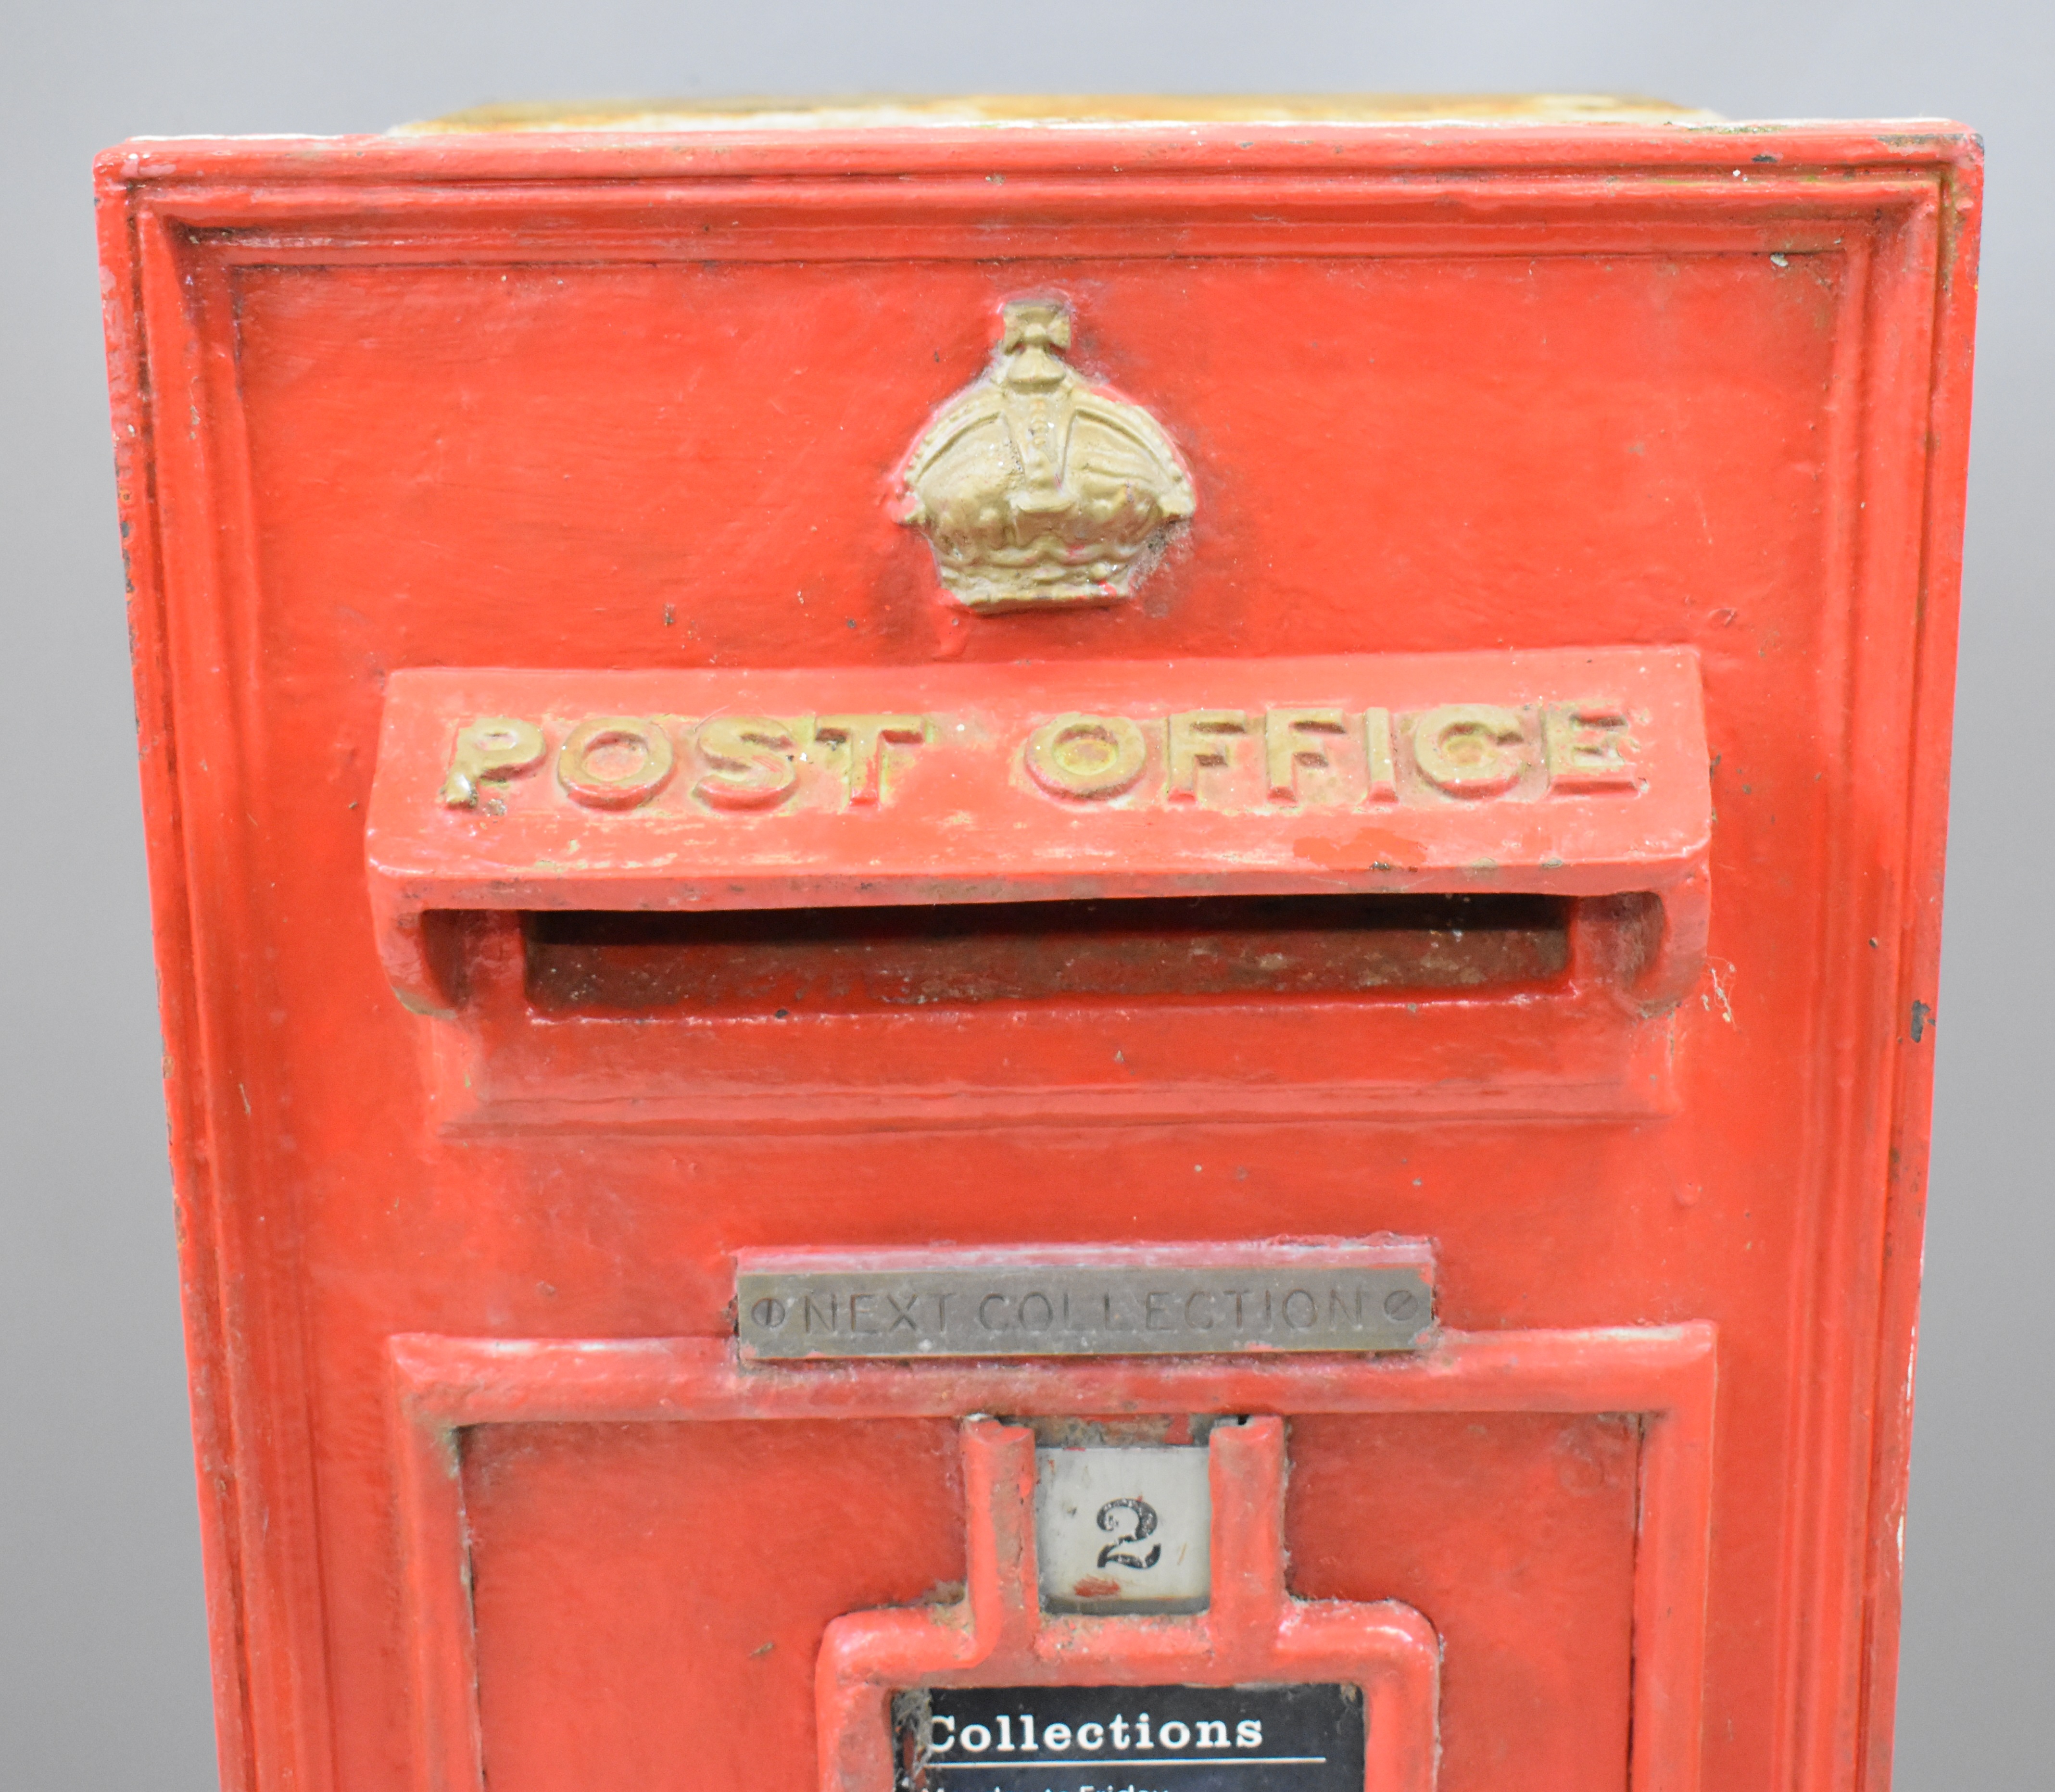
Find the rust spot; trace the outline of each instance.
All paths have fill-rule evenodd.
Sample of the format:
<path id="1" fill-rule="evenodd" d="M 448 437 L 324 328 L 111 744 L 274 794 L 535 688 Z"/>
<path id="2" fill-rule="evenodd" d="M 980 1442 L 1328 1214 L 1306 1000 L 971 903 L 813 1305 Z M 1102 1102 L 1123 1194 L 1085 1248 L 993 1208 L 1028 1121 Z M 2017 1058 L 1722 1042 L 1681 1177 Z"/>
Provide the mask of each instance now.
<path id="1" fill-rule="evenodd" d="M 1103 1598 L 1115 1596 L 1122 1591 L 1121 1583 L 1110 1577 L 1098 1576 L 1089 1576 L 1075 1581 L 1071 1590 L 1074 1597 L 1087 1599 Z"/>

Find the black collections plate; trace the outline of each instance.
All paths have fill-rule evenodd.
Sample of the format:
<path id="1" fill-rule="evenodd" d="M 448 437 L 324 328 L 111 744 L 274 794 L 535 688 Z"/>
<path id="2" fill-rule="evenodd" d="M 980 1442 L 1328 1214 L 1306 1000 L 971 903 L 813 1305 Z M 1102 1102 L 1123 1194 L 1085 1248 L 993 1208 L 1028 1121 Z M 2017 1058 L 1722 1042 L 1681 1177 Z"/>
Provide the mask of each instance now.
<path id="1" fill-rule="evenodd" d="M 895 1746 L 901 1792 L 1363 1792 L 1366 1741 L 1362 1695 L 1352 1684 L 1276 1686 L 1038 1687 L 916 1690 L 894 1699 Z"/>

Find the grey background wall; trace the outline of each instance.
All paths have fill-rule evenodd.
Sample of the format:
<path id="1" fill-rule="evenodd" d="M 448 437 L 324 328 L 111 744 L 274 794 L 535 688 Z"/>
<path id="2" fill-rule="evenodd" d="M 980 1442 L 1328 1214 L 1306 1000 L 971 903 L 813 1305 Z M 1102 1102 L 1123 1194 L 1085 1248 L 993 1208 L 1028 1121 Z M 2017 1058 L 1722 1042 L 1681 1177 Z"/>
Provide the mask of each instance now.
<path id="1" fill-rule="evenodd" d="M 2055 8 L 2045 1 L 1730 0 L 1722 6 L 1478 0 L 1434 6 L 1331 0 L 1043 0 L 1028 6 L 905 0 L 890 8 L 762 0 L 102 0 L 91 7 L 0 1 L 0 670 L 8 750 L 0 786 L 0 1784 L 26 1792 L 68 1787 L 194 1792 L 215 1784 L 207 1679 L 101 350 L 87 167 L 93 152 L 132 133 L 362 132 L 491 98 L 864 91 L 1643 91 L 1743 116 L 1953 115 L 1984 130 L 1990 166 L 1934 1168 L 1900 1708 L 1899 1785 L 1907 1792 L 2037 1792 L 2055 1778 L 2055 1362 L 2045 1313 L 2055 1219 L 2041 1168 L 2050 1118 L 2055 937 L 2042 907 L 2055 876 L 2047 695 L 2055 647 L 2049 418 L 2055 408 Z"/>

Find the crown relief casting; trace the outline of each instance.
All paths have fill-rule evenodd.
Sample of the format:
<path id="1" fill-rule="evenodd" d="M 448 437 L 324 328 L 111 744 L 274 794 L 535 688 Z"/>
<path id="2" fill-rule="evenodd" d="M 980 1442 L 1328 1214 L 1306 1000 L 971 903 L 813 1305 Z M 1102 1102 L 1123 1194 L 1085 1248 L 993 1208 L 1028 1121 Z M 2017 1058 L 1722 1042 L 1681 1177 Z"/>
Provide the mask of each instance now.
<path id="1" fill-rule="evenodd" d="M 1034 301 L 1005 304 L 1002 338 L 989 372 L 945 405 L 905 461 L 904 522 L 928 534 L 944 587 L 967 607 L 982 612 L 1109 604 L 1125 600 L 1158 557 L 1169 533 L 1191 517 L 1196 505 L 1191 480 L 1164 431 L 1142 408 L 1090 389 L 1060 356 L 1071 343 L 1070 313 L 1059 302 Z"/>

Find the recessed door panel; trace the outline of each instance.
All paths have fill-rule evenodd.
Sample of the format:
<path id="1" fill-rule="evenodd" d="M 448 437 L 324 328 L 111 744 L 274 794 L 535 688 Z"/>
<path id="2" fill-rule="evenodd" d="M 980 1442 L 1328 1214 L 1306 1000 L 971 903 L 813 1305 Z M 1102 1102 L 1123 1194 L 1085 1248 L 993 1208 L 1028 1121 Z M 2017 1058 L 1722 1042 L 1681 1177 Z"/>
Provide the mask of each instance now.
<path id="1" fill-rule="evenodd" d="M 485 1770 L 495 1792 L 696 1792 L 707 1786 L 811 1784 L 815 1661 L 826 1622 L 845 1610 L 947 1598 L 964 1573 L 955 1426 L 933 1420 L 484 1427 L 467 1434 L 463 1467 Z"/>
<path id="2" fill-rule="evenodd" d="M 1444 1642 L 1442 1792 L 1594 1792 L 1627 1785 L 1633 1666 L 1634 1580 L 1640 1428 L 1635 1420 L 1536 1414 L 1304 1416 L 1293 1423 L 1287 1528 L 1292 1591 L 1308 1599 L 1399 1598 L 1429 1617 Z"/>

